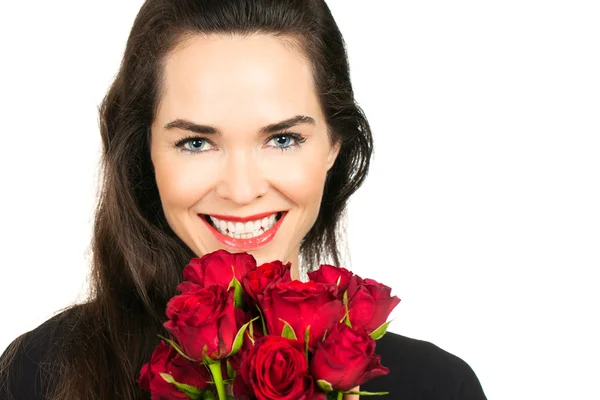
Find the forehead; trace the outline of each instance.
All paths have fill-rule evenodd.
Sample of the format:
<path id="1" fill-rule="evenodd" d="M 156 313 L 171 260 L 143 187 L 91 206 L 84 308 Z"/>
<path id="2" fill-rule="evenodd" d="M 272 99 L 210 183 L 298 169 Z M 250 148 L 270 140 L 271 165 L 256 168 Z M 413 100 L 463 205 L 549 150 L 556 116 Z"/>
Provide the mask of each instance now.
<path id="1" fill-rule="evenodd" d="M 315 117 L 320 113 L 309 61 L 299 51 L 296 46 L 292 47 L 288 40 L 269 35 L 230 36 L 192 36 L 165 58 L 162 84 L 163 88 L 158 117 L 189 117 L 217 124 L 232 124 L 237 117 L 247 123 L 250 118 L 260 123 L 303 113 Z"/>

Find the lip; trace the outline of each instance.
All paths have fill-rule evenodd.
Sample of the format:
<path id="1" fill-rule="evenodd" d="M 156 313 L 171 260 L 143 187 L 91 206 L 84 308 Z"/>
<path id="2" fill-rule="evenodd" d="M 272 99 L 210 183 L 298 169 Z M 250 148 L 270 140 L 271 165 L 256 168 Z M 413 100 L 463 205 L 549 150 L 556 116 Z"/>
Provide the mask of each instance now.
<path id="1" fill-rule="evenodd" d="M 203 221 L 219 242 L 230 248 L 238 250 L 245 250 L 254 249 L 265 246 L 267 244 L 273 239 L 288 212 L 283 210 L 279 220 L 270 229 L 259 236 L 251 238 L 243 239 L 232 238 L 232 237 L 225 235 L 215 229 L 202 214 L 198 214 L 199 218 Z M 247 220 L 257 219 L 261 216 L 264 217 L 273 214 L 273 212 L 260 214 L 259 215 L 243 218 L 235 217 L 236 219 L 229 219 L 230 221 L 243 222 Z M 221 219 L 219 216 L 211 215 L 212 216 Z M 223 218 L 227 220 L 227 217 Z"/>

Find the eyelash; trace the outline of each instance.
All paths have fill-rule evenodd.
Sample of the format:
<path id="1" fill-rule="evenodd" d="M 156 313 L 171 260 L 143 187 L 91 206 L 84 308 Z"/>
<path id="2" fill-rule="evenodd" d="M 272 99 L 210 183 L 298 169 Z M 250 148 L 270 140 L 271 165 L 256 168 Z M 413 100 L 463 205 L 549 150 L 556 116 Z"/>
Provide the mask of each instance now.
<path id="1" fill-rule="evenodd" d="M 305 137 L 297 133 L 291 132 L 284 132 L 270 136 L 267 142 L 269 142 L 275 138 L 284 137 L 289 137 L 295 142 L 287 147 L 271 146 L 281 150 L 282 152 L 285 151 L 300 147 L 300 145 L 306 141 Z M 195 153 L 202 153 L 208 150 L 194 151 L 186 148 L 183 146 L 189 142 L 196 140 L 199 140 L 210 143 L 210 141 L 204 137 L 200 136 L 195 136 L 191 135 L 183 138 L 179 140 L 174 144 L 180 151 L 194 154 Z"/>

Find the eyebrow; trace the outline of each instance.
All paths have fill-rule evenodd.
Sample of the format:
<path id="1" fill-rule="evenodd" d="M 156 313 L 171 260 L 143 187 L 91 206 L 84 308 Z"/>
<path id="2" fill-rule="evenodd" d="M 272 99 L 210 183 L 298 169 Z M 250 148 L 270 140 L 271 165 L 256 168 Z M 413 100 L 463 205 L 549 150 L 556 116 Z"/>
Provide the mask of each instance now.
<path id="1" fill-rule="evenodd" d="M 302 115 L 298 115 L 282 121 L 267 125 L 263 127 L 259 130 L 259 134 L 264 135 L 279 132 L 290 128 L 300 124 L 307 124 L 316 125 L 315 120 L 311 117 Z M 170 122 L 165 125 L 165 129 L 170 130 L 175 129 L 179 129 L 199 134 L 205 134 L 209 135 L 214 134 L 221 134 L 221 132 L 216 128 L 212 126 L 199 124 L 183 119 L 177 119 Z"/>

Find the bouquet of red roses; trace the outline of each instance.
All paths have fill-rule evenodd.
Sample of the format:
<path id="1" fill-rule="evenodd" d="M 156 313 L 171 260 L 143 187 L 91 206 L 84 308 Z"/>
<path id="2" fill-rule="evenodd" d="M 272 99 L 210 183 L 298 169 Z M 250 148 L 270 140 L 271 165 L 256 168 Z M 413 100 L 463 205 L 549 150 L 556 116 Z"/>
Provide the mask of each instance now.
<path id="1" fill-rule="evenodd" d="M 373 378 L 390 372 L 380 364 L 380 357 L 375 354 L 375 341 L 384 335 L 388 325 L 387 318 L 400 299 L 391 295 L 391 288 L 370 279 L 364 279 L 341 267 L 323 265 L 316 271 L 308 273 L 309 282 L 291 280 L 291 265 L 276 261 L 257 266 L 254 257 L 247 253 L 229 253 L 223 249 L 192 259 L 183 272 L 185 280 L 177 287 L 181 294 L 173 297 L 168 303 L 166 312 L 169 319 L 164 325 L 173 338 L 164 337 L 142 369 L 137 381 L 142 389 L 150 391 L 154 400 L 173 399 L 266 399 L 312 400 L 342 399 L 344 393 L 371 395 L 388 393 L 353 392 L 352 389 Z"/>

